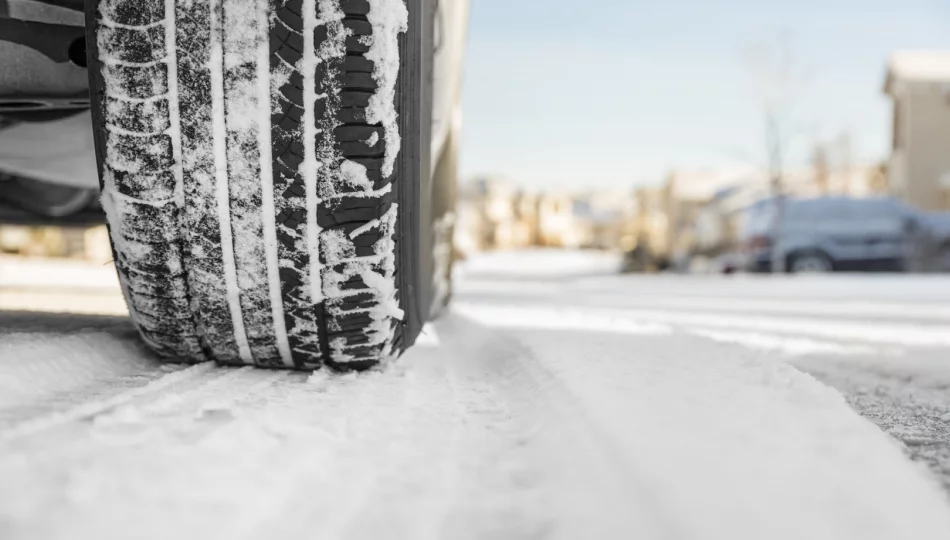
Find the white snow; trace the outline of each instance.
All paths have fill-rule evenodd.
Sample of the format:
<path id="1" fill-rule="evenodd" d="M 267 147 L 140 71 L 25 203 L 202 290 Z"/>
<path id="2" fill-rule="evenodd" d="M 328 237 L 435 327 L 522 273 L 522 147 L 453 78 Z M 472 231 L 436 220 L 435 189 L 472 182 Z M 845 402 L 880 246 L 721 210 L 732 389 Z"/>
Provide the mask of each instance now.
<path id="1" fill-rule="evenodd" d="M 323 369 L 312 372 L 311 374 L 307 379 L 307 383 L 315 387 L 319 390 L 322 391 L 326 390 L 329 386 L 332 377 L 329 371 L 330 370 Z"/>
<path id="2" fill-rule="evenodd" d="M 698 328 L 690 330 L 690 333 L 720 342 L 741 344 L 750 349 L 774 352 L 778 352 L 788 356 L 797 356 L 821 354 L 840 355 L 870 355 L 875 353 L 875 348 L 866 346 L 818 340 L 808 338 L 776 335 L 754 332 L 713 330 Z"/>
<path id="3" fill-rule="evenodd" d="M 112 28 L 116 28 L 134 30 L 147 30 L 161 25 L 165 25 L 169 24 L 169 19 L 164 19 L 141 25 L 132 25 L 115 22 L 114 20 L 110 19 L 111 15 L 107 13 L 108 9 L 106 8 L 98 22 L 100 25 Z M 168 10 L 168 5 L 166 4 L 166 13 L 172 13 Z"/>
<path id="4" fill-rule="evenodd" d="M 853 317 L 879 319 L 918 320 L 922 318 L 950 322 L 950 306 L 940 303 L 883 302 L 851 301 L 832 301 L 821 299 L 806 300 L 798 299 L 767 300 L 731 299 L 727 302 L 714 298 L 680 298 L 654 295 L 642 299 L 640 303 L 655 307 L 708 311 L 737 312 L 754 312 L 785 315 L 806 315 L 818 313 L 828 316 Z"/>
<path id="5" fill-rule="evenodd" d="M 907 464 L 897 445 L 876 427 L 858 417 L 838 394 L 784 363 L 756 353 L 747 353 L 686 338 L 633 344 L 622 337 L 608 336 L 595 339 L 556 339 L 552 333 L 530 333 L 521 337 L 541 364 L 601 430 L 618 462 L 616 475 L 645 494 L 634 515 L 648 525 L 649 537 L 716 538 L 898 538 L 922 536 L 937 538 L 950 532 L 950 515 L 943 495 L 919 470 Z"/>
<path id="6" fill-rule="evenodd" d="M 353 186 L 361 188 L 360 191 L 335 193 L 329 198 L 352 197 L 377 197 L 389 193 L 392 188 L 392 183 L 387 184 L 378 190 L 374 189 L 373 183 L 369 180 L 366 167 L 360 164 L 350 160 L 344 160 L 340 166 L 340 176 L 342 181 Z"/>
<path id="7" fill-rule="evenodd" d="M 112 261 L 83 261 L 75 260 L 0 256 L 0 313 L 4 310 L 28 312 L 110 315 L 128 316 L 129 314 Z"/>
<path id="8" fill-rule="evenodd" d="M 789 318 L 744 314 L 740 315 L 679 311 L 671 311 L 631 308 L 613 308 L 591 307 L 565 302 L 559 307 L 575 317 L 618 321 L 632 323 L 653 322 L 693 327 L 754 330 L 758 331 L 811 336 L 830 339 L 860 341 L 881 344 L 924 346 L 950 346 L 950 324 L 932 324 L 885 322 L 870 322 L 853 319 L 825 320 L 814 318 Z M 526 320 L 530 319 L 534 306 L 507 304 L 501 309 Z"/>
<path id="9" fill-rule="evenodd" d="M 43 329 L 3 334 L 4 317 L 22 327 L 14 315 L 0 315 L 0 521 L 6 538 L 384 538 L 610 538 L 876 540 L 950 538 L 950 504 L 933 479 L 907 459 L 889 436 L 854 412 L 837 392 L 783 361 L 792 355 L 840 355 L 894 363 L 921 343 L 903 340 L 885 345 L 873 338 L 879 328 L 905 324 L 908 319 L 883 314 L 894 293 L 871 287 L 858 296 L 861 279 L 845 275 L 836 282 L 879 314 L 862 320 L 846 312 L 822 313 L 823 282 L 780 278 L 759 289 L 728 280 L 604 277 L 601 266 L 574 253 L 562 277 L 543 264 L 557 253 L 508 253 L 502 266 L 473 258 L 456 284 L 456 308 L 424 330 L 418 347 L 378 371 L 342 376 L 200 366 L 167 372 L 136 353 L 137 342 L 102 328 L 75 335 L 49 321 Z M 750 310 L 730 312 L 735 328 L 708 327 L 675 314 L 694 315 L 683 299 L 678 307 L 639 309 L 640 297 L 685 290 L 713 320 L 709 298 L 724 291 L 743 300 Z M 769 305 L 791 291 L 813 313 L 757 313 L 756 301 Z M 817 339 L 808 327 L 782 324 L 803 320 L 832 327 L 864 326 L 865 332 Z M 945 279 L 902 285 L 907 292 Z M 910 294 L 904 303 L 934 304 Z M 756 328 L 762 318 L 771 321 L 773 329 Z M 530 267 L 543 269 L 542 277 L 530 278 Z"/>
<path id="10" fill-rule="evenodd" d="M 37 401 L 53 393 L 80 391 L 86 386 L 99 380 L 127 376 L 140 376 L 154 366 L 154 362 L 143 357 L 141 344 L 129 339 L 130 330 L 123 327 L 123 319 L 116 318 L 111 320 L 112 328 L 94 329 L 82 326 L 53 335 L 28 331 L 5 334 L 0 339 L 0 410 Z M 36 319 L 42 320 L 42 316 L 37 314 Z"/>
<path id="11" fill-rule="evenodd" d="M 41 432 L 60 425 L 92 417 L 104 411 L 109 411 L 143 394 L 157 392 L 188 378 L 207 373 L 214 369 L 213 364 L 203 363 L 154 378 L 144 385 L 115 393 L 104 400 L 90 400 L 73 407 L 69 407 L 16 424 L 15 426 L 0 433 L 0 443 L 17 439 Z M 21 383 L 28 379 L 17 372 L 16 379 Z M 57 352 L 55 346 L 51 348 L 59 354 L 63 354 L 62 348 Z M 59 343 L 60 348 L 64 344 Z"/>
<path id="12" fill-rule="evenodd" d="M 368 223 L 366 229 L 371 227 L 379 230 L 379 238 L 373 246 L 374 256 L 355 257 L 356 249 L 351 239 L 356 235 L 348 236 L 338 230 L 325 231 L 320 239 L 327 265 L 323 275 L 323 292 L 327 302 L 326 308 L 329 313 L 336 315 L 347 313 L 365 313 L 370 315 L 372 321 L 367 330 L 368 341 L 357 346 L 384 344 L 383 357 L 387 358 L 392 354 L 393 320 L 401 320 L 405 315 L 399 304 L 395 280 L 395 262 L 394 237 L 398 205 L 393 203 L 385 215 Z M 342 309 L 338 303 L 347 297 L 368 292 L 373 295 L 376 305 L 369 308 L 353 309 Z M 330 343 L 336 354 L 337 361 L 346 361 L 352 358 L 346 351 L 349 347 L 345 338 L 333 338 Z M 368 288 L 348 291 L 342 289 L 340 284 L 357 275 Z"/>
<path id="13" fill-rule="evenodd" d="M 408 31 L 408 11 L 403 0 L 379 0 L 369 3 L 370 7 L 367 17 L 373 28 L 372 38 L 366 58 L 374 62 L 373 76 L 379 87 L 371 97 L 367 109 L 367 123 L 372 124 L 381 123 L 384 127 L 386 144 L 382 169 L 383 177 L 392 176 L 395 161 L 401 146 L 401 139 L 398 129 L 395 102 L 395 89 L 399 67 L 398 34 Z"/>
<path id="14" fill-rule="evenodd" d="M 419 347 L 436 347 L 442 344 L 438 334 L 438 333 L 435 327 L 432 323 L 426 323 L 423 327 L 418 337 L 417 338 L 414 346 Z"/>
<path id="15" fill-rule="evenodd" d="M 518 278 L 524 276 L 543 279 L 547 277 L 586 276 L 597 274 L 616 274 L 621 268 L 621 258 L 619 254 L 607 252 L 585 252 L 554 249 L 535 249 L 526 251 L 500 251 L 480 254 L 460 266 L 461 275 L 475 277 L 480 274 L 489 274 L 511 278 Z"/>
<path id="16" fill-rule="evenodd" d="M 7 255 L 0 255 L 0 288 L 63 289 L 101 289 L 114 291 L 118 286 L 115 270 L 110 261 L 103 262 L 63 259 L 18 257 Z"/>
<path id="17" fill-rule="evenodd" d="M 47 289 L 42 290 L 28 289 L 12 289 L 0 288 L 0 310 L 53 313 L 112 315 L 129 316 L 128 306 L 121 294 L 113 296 L 102 297 L 100 291 L 92 292 L 86 291 Z"/>
<path id="18" fill-rule="evenodd" d="M 579 331 L 630 334 L 668 334 L 672 332 L 672 326 L 652 323 L 646 317 L 641 321 L 630 320 L 624 317 L 609 313 L 600 313 L 590 310 L 565 309 L 557 306 L 547 306 L 483 305 L 458 302 L 451 307 L 452 311 L 488 327 L 526 330 L 531 329 L 553 331 Z"/>
<path id="19" fill-rule="evenodd" d="M 349 238 L 354 239 L 364 233 L 372 229 L 377 228 L 380 224 L 379 219 L 373 219 L 362 225 L 356 229 L 349 233 Z"/>

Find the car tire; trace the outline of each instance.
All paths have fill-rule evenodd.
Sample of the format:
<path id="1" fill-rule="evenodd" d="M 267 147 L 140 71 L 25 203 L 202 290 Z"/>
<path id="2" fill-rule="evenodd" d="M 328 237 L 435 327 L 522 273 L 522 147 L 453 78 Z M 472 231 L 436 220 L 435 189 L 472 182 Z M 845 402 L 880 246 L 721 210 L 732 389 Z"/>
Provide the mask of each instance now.
<path id="1" fill-rule="evenodd" d="M 119 278 L 132 318 L 145 341 L 161 355 L 187 363 L 214 360 L 222 364 L 305 369 L 320 368 L 365 369 L 396 356 L 411 345 L 430 312 L 432 278 L 419 269 L 431 248 L 420 247 L 420 215 L 432 214 L 420 179 L 427 177 L 429 160 L 424 108 L 424 0 L 378 0 L 97 0 L 87 2 L 87 39 L 93 118 L 101 188 Z"/>
<path id="2" fill-rule="evenodd" d="M 834 271 L 834 266 L 830 258 L 822 252 L 816 251 L 806 251 L 792 254 L 788 259 L 787 266 L 788 272 L 800 274 L 805 273 L 829 273 Z"/>

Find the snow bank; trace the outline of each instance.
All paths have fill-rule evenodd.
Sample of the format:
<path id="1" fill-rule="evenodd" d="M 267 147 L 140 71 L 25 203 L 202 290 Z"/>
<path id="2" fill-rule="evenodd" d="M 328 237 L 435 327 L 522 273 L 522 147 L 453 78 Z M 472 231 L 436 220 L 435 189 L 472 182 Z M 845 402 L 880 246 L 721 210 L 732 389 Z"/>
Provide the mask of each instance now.
<path id="1" fill-rule="evenodd" d="M 573 320 L 593 320 L 610 321 L 614 324 L 666 324 L 679 327 L 709 329 L 739 329 L 749 331 L 824 338 L 832 340 L 853 341 L 876 345 L 894 345 L 928 347 L 950 347 L 950 325 L 897 322 L 882 322 L 853 319 L 823 319 L 812 317 L 797 318 L 764 316 L 752 313 L 734 314 L 670 310 L 609 307 L 597 307 L 566 302 L 558 306 L 531 305 L 508 303 L 489 307 L 456 302 L 455 307 L 462 312 L 472 311 L 487 325 L 504 325 L 505 321 L 518 321 L 509 326 L 528 328 L 543 327 L 546 320 L 567 317 Z M 604 331 L 609 331 L 610 326 L 604 326 Z M 494 316 L 482 316 L 487 312 Z"/>
<path id="2" fill-rule="evenodd" d="M 146 378 L 163 373 L 158 362 L 149 356 L 128 319 L 86 319 L 85 328 L 74 329 L 67 326 L 61 332 L 49 331 L 51 324 L 62 324 L 62 319 L 55 319 L 56 323 L 51 323 L 48 316 L 37 315 L 36 327 L 46 326 L 47 331 L 31 331 L 0 335 L 0 410 L 4 410 L 3 420 L 10 421 L 9 411 L 19 407 L 38 406 L 41 402 L 53 408 L 62 408 L 64 404 L 54 401 L 57 396 L 79 390 L 94 382 L 110 381 L 117 387 L 141 377 Z M 84 318 L 76 315 L 77 322 L 82 326 Z M 23 319 L 24 315 L 17 315 L 17 319 Z"/>
<path id="3" fill-rule="evenodd" d="M 28 258 L 0 256 L 0 287 L 25 287 L 87 289 L 119 292 L 119 285 L 114 266 L 110 263 L 106 264 L 89 262 L 78 260 L 43 258 Z"/>
<path id="4" fill-rule="evenodd" d="M 558 382 L 596 425 L 595 435 L 602 438 L 622 482 L 635 487 L 644 504 L 630 509 L 652 529 L 652 538 L 811 539 L 844 539 L 947 538 L 950 533 L 950 509 L 935 482 L 905 459 L 896 443 L 852 410 L 838 393 L 788 365 L 758 353 L 681 335 L 671 339 L 600 335 L 595 339 L 574 333 L 529 331 L 516 338 L 529 346 L 532 368 Z"/>
<path id="5" fill-rule="evenodd" d="M 9 525 L 10 538 L 121 538 L 134 531 L 142 538 L 252 537 L 268 534 L 289 538 L 438 538 L 442 531 L 464 531 L 457 538 L 726 538 L 739 540 L 942 539 L 950 537 L 950 512 L 940 491 L 902 456 L 899 448 L 880 431 L 853 413 L 837 393 L 785 364 L 754 352 L 679 334 L 589 334 L 583 329 L 497 331 L 450 314 L 436 323 L 439 341 L 414 350 L 386 370 L 342 377 L 246 369 L 222 369 L 206 364 L 132 382 L 89 385 L 70 394 L 76 405 L 43 415 L 7 433 L 0 456 L 0 519 Z M 95 362 L 95 351 L 78 351 L 81 356 Z"/>
<path id="6" fill-rule="evenodd" d="M 34 259 L 0 256 L 0 310 L 80 313 L 110 315 L 128 315 L 127 307 L 121 293 L 115 269 L 111 262 L 106 264 L 64 259 Z"/>
<path id="7" fill-rule="evenodd" d="M 0 417 L 0 520 L 10 538 L 144 538 L 236 538 L 270 536 L 285 538 L 600 538 L 777 540 L 944 540 L 950 537 L 950 507 L 935 482 L 905 458 L 896 442 L 851 410 L 838 393 L 776 358 L 775 350 L 832 352 L 814 340 L 778 341 L 761 329 L 698 325 L 728 317 L 709 313 L 680 330 L 681 319 L 656 320 L 656 310 L 575 308 L 564 300 L 593 285 L 613 287 L 615 296 L 636 307 L 638 290 L 599 278 L 592 283 L 546 283 L 547 296 L 531 306 L 502 280 L 508 305 L 491 304 L 471 294 L 425 331 L 423 344 L 383 369 L 344 376 L 196 366 L 158 375 L 128 347 L 136 338 L 105 330 L 54 344 L 36 333 L 17 342 L 0 340 Z M 37 373 L 15 375 L 17 380 L 50 379 L 48 390 L 38 383 L 14 391 L 9 374 L 35 368 Z M 653 279 L 645 290 L 679 290 L 688 282 Z M 802 318 L 811 328 L 835 327 L 826 320 Z M 752 313 L 732 315 L 732 322 L 764 320 Z M 865 340 L 879 333 L 873 325 L 864 327 Z"/>

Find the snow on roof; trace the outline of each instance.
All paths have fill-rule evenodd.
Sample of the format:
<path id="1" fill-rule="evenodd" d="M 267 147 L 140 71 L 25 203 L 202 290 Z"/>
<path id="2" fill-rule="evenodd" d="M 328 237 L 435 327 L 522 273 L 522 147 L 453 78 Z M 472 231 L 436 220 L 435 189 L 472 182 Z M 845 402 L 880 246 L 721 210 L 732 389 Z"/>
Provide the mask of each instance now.
<path id="1" fill-rule="evenodd" d="M 950 51 L 930 50 L 919 50 L 917 51 L 900 51 L 893 53 L 889 61 L 885 93 L 891 93 L 895 81 L 940 82 L 950 82 Z"/>

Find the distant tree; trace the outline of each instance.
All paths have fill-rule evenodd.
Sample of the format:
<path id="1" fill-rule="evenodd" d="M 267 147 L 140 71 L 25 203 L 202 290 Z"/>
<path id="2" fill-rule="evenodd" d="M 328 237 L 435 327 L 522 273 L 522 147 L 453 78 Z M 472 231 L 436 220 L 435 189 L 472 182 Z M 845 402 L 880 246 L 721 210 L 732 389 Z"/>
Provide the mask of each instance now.
<path id="1" fill-rule="evenodd" d="M 769 178 L 770 190 L 775 206 L 773 226 L 772 272 L 785 272 L 785 255 L 779 242 L 784 215 L 785 183 L 785 162 L 792 135 L 790 123 L 791 110 L 802 89 L 803 77 L 794 60 L 790 36 L 784 32 L 779 32 L 775 37 L 749 47 L 746 55 L 747 65 L 753 77 L 762 110 L 764 124 L 763 141 L 766 167 Z"/>

